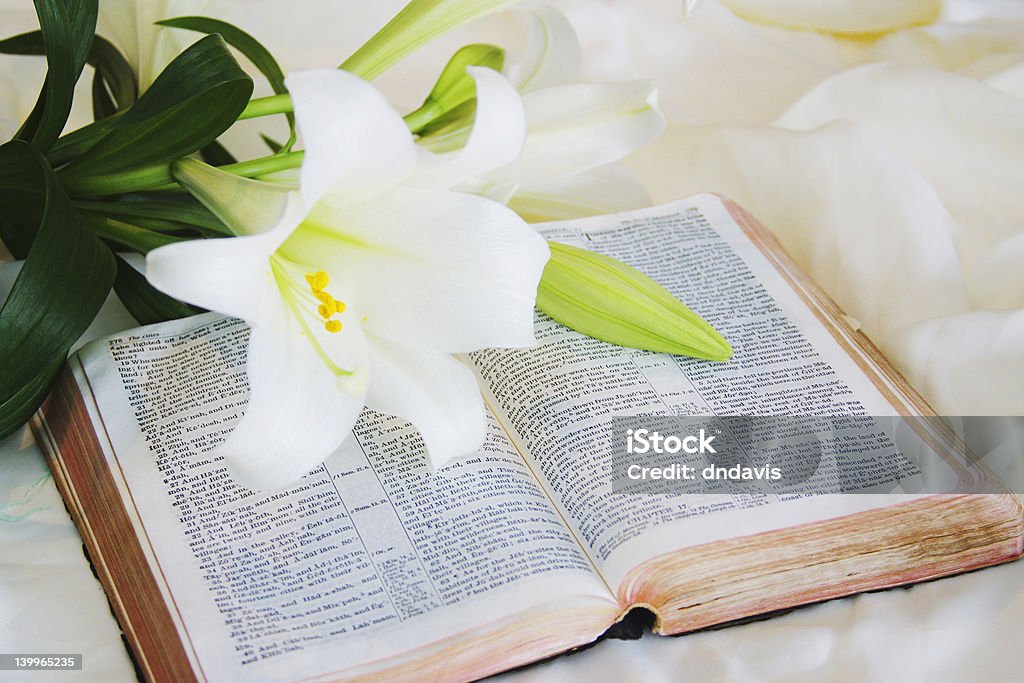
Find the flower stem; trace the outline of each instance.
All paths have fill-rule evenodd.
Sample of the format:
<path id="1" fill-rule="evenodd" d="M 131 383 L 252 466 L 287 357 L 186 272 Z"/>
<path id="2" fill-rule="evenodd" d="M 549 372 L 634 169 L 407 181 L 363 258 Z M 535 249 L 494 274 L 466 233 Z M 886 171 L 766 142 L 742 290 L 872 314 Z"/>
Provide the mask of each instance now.
<path id="1" fill-rule="evenodd" d="M 184 241 L 188 238 L 162 234 L 112 218 L 83 211 L 82 216 L 85 221 L 93 230 L 98 237 L 115 242 L 143 254 L 153 249 L 169 244 Z"/>
<path id="2" fill-rule="evenodd" d="M 286 113 L 292 113 L 294 109 L 290 95 L 288 93 L 252 99 L 239 116 L 238 121 Z M 404 119 L 410 130 L 415 133 L 445 113 L 445 109 L 436 102 L 430 100 L 418 109 L 406 115 Z"/>
<path id="3" fill-rule="evenodd" d="M 243 177 L 251 178 L 276 172 L 300 167 L 304 156 L 304 151 L 295 151 L 297 152 L 280 153 L 227 165 L 219 166 L 217 169 Z"/>
<path id="4" fill-rule="evenodd" d="M 74 197 L 112 195 L 146 190 L 171 189 L 177 186 L 167 163 L 105 175 L 90 175 L 79 177 L 72 175 L 65 175 L 62 179 L 66 190 Z"/>
<path id="5" fill-rule="evenodd" d="M 242 111 L 237 120 L 243 120 L 284 113 L 289 113 L 293 112 L 293 106 L 290 95 L 286 93 L 251 100 L 244 110 Z"/>

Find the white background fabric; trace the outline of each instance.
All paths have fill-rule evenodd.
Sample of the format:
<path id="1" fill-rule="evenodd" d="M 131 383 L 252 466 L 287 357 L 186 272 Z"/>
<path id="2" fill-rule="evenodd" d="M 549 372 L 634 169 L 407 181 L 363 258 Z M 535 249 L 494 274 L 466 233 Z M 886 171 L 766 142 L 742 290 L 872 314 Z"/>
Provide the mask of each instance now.
<path id="1" fill-rule="evenodd" d="M 663 137 L 628 160 L 657 202 L 708 190 L 734 197 L 773 229 L 793 255 L 887 353 L 942 414 L 1024 414 L 1024 17 L 1024 2 L 968 0 L 942 5 L 931 0 L 820 2 L 809 0 L 730 0 L 729 7 L 714 0 L 559 0 L 582 38 L 589 81 L 656 78 L 670 127 Z M 760 622 L 671 639 L 645 636 L 640 642 L 612 642 L 509 675 L 509 681 L 604 680 L 812 681 L 824 680 L 1020 680 L 1024 666 L 1018 635 L 1024 623 L 1024 572 L 1018 563 L 913 587 L 835 601 Z M 20 434 L 0 446 L 0 652 L 85 652 L 86 671 L 54 676 L 54 680 L 123 680 L 133 675 L 103 597 L 81 554 L 79 540 L 33 444 Z M 336 64 L 400 6 L 399 1 L 222 2 L 209 2 L 206 11 L 238 23 L 265 41 L 288 70 Z M 490 17 L 433 45 L 380 80 L 395 103 L 417 104 L 453 47 L 469 42 L 498 41 L 515 50 L 524 38 L 517 16 Z M 0 57 L 0 131 L 5 138 L 31 106 L 41 74 L 37 59 Z M 1 0 L 2 35 L 30 28 L 33 20 L 29 3 Z M 128 324 L 120 304 L 111 300 L 93 332 L 115 330 Z M 242 126 L 230 136 L 236 147 L 250 145 L 251 129 Z M 0 270 L 0 292 L 14 275 L 11 263 Z M 180 2 L 151 3 L 179 13 Z"/>

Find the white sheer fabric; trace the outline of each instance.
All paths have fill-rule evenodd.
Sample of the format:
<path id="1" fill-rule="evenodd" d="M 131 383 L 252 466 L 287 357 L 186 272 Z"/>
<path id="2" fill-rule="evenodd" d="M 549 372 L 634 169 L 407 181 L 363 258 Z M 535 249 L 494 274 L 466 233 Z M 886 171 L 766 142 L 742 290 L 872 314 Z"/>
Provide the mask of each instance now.
<path id="1" fill-rule="evenodd" d="M 1024 80 L 1024 4 L 1013 0 L 822 2 L 813 0 L 560 0 L 583 42 L 585 76 L 594 82 L 654 77 L 670 127 L 664 136 L 628 160 L 657 202 L 710 190 L 738 199 L 775 232 L 793 255 L 865 329 L 941 413 L 1024 415 Z M 509 681 L 634 680 L 816 681 L 821 680 L 970 680 L 983 670 L 987 680 L 1014 680 L 1024 668 L 1024 652 L 1015 641 L 1024 615 L 1024 574 L 1018 563 L 915 587 L 836 601 L 758 623 L 678 638 L 604 643 L 585 653 L 508 675 Z M 122 680 L 133 675 L 101 593 L 79 551 L 79 541 L 34 446 L 19 435 L 0 445 L 0 652 L 85 652 L 84 680 Z M 402 4 L 401 0 L 288 3 L 219 1 L 204 9 L 238 23 L 264 40 L 288 69 L 335 64 Z M 466 42 L 499 41 L 514 49 L 523 42 L 523 25 L 514 15 L 491 18 L 439 41 L 383 77 L 380 84 L 402 105 L 416 104 L 453 48 Z M 29 58 L 0 58 L 0 132 L 9 132 L 32 105 L 40 72 Z M 4 35 L 31 27 L 32 12 L 20 1 L 0 0 Z M 113 300 L 94 332 L 112 331 L 129 323 Z M 252 122 L 229 136 L 235 145 L 246 145 Z M 6 266 L 0 284 L 9 284 L 14 272 Z"/>
<path id="2" fill-rule="evenodd" d="M 949 414 L 1024 414 L 1024 271 L 1019 267 L 1024 251 L 1024 80 L 1024 21 L 1003 18 L 1012 7 L 967 3 L 947 8 L 947 16 L 969 18 L 966 22 L 946 21 L 878 36 L 842 38 L 828 33 L 790 30 L 776 25 L 794 22 L 795 5 L 813 6 L 819 26 L 839 25 L 873 9 L 900 25 L 909 11 L 928 2 L 840 3 L 737 1 L 729 3 L 765 24 L 741 19 L 717 2 L 706 0 L 691 17 L 682 18 L 672 3 L 647 1 L 606 8 L 604 19 L 589 11 L 586 2 L 572 2 L 567 9 L 582 37 L 591 77 L 610 79 L 645 72 L 661 84 L 661 101 L 672 125 L 664 138 L 635 155 L 631 163 L 658 202 L 707 189 L 734 197 L 774 230 L 801 265 L 852 315 L 940 411 Z"/>

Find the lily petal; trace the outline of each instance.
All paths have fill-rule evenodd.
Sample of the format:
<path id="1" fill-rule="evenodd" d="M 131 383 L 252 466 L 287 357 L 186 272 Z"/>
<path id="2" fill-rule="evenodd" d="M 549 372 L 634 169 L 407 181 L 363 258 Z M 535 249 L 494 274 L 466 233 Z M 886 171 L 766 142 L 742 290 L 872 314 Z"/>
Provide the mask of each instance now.
<path id="1" fill-rule="evenodd" d="M 666 122 L 657 106 L 657 93 L 655 85 L 647 80 L 610 84 L 576 84 L 535 91 L 523 96 L 527 119 L 527 138 L 523 153 L 517 162 L 488 176 L 490 181 L 517 181 L 543 176 L 554 176 L 580 172 L 620 159 L 662 133 Z"/>
<path id="2" fill-rule="evenodd" d="M 235 235 L 251 235 L 263 233 L 281 224 L 288 210 L 289 197 L 297 193 L 297 186 L 280 183 L 263 182 L 237 176 L 194 159 L 187 158 L 175 162 L 172 167 L 173 177 L 224 223 Z"/>
<path id="3" fill-rule="evenodd" d="M 514 162 L 522 151 L 526 134 L 526 125 L 523 104 L 518 92 L 506 78 L 492 69 L 472 67 L 466 70 L 474 78 L 476 85 L 477 108 L 472 132 L 464 147 L 460 151 L 436 154 L 420 147 L 420 166 L 415 174 L 405 185 L 416 187 L 446 189 Z"/>
<path id="4" fill-rule="evenodd" d="M 533 343 L 533 311 L 538 281 L 550 254 L 546 242 L 512 211 L 496 202 L 463 193 L 398 188 L 374 201 L 340 208 L 331 205 L 329 196 L 320 202 L 280 251 L 291 260 L 302 263 L 334 263 L 344 288 L 359 302 L 364 330 L 400 345 L 415 340 L 416 347 L 431 352 L 465 352 L 487 347 L 529 346 Z"/>
<path id="5" fill-rule="evenodd" d="M 99 7 L 97 32 L 112 40 L 121 50 L 137 76 L 140 92 L 145 92 L 164 68 L 195 39 L 187 33 L 156 25 L 157 21 L 172 17 L 202 15 L 208 14 L 209 0 L 105 0 Z"/>
<path id="6" fill-rule="evenodd" d="M 939 0 L 831 0 L 827 2 L 811 2 L 796 0 L 723 0 L 724 5 L 741 17 L 774 26 L 829 32 L 841 35 L 875 34 L 934 22 L 941 16 L 943 3 Z"/>
<path id="7" fill-rule="evenodd" d="M 526 92 L 577 81 L 582 67 L 582 51 L 577 34 L 566 16 L 549 4 L 532 1 L 523 3 L 516 8 L 526 10 L 530 18 L 530 28 L 526 50 L 520 62 L 509 69 L 510 79 L 522 92 Z"/>
<path id="8" fill-rule="evenodd" d="M 297 123 L 305 143 L 306 150 L 300 175 L 302 192 L 308 205 L 313 206 L 324 193 L 331 191 L 337 201 L 353 202 L 366 200 L 405 180 L 415 169 L 417 152 L 412 136 L 402 118 L 379 91 L 356 76 L 337 69 L 316 69 L 289 74 L 285 81 L 292 98 Z"/>
<path id="9" fill-rule="evenodd" d="M 213 310 L 258 324 L 265 319 L 269 307 L 281 298 L 270 267 L 270 257 L 295 229 L 305 213 L 305 207 L 297 193 L 293 193 L 286 204 L 284 216 L 276 227 L 260 234 L 226 238 L 184 241 L 158 248 L 148 253 L 146 259 L 146 277 L 153 286 L 169 295 L 197 306 Z"/>
<path id="10" fill-rule="evenodd" d="M 527 221 L 532 222 L 563 220 L 609 213 L 622 212 L 650 206 L 651 199 L 642 181 L 631 169 L 620 163 L 613 163 L 580 173 L 562 177 L 537 178 L 520 183 L 514 195 L 508 200 L 508 205 Z"/>
<path id="11" fill-rule="evenodd" d="M 362 409 L 365 391 L 353 393 L 339 389 L 333 375 L 326 371 L 309 343 L 296 333 L 294 324 L 286 327 L 290 331 L 284 334 L 278 325 L 253 326 L 250 338 L 247 367 L 250 386 L 250 396 L 246 412 L 226 441 L 216 451 L 225 457 L 233 476 L 242 484 L 255 489 L 277 488 L 291 483 L 314 468 L 335 451 L 349 434 Z M 277 315 L 286 320 L 288 312 L 279 310 Z"/>
<path id="12" fill-rule="evenodd" d="M 484 440 L 486 426 L 482 398 L 473 372 L 451 355 L 418 351 L 391 344 L 383 340 L 370 337 L 367 341 L 370 352 L 371 370 L 374 380 L 366 397 L 367 407 L 404 418 L 416 426 L 422 435 L 433 466 L 440 467 L 453 458 L 478 451 Z"/>

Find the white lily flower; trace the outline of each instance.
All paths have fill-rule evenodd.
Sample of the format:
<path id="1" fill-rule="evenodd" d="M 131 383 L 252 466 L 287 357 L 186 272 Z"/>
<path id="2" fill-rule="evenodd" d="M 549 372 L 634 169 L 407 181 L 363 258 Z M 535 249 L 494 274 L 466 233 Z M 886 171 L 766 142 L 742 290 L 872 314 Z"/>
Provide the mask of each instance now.
<path id="1" fill-rule="evenodd" d="M 455 188 L 504 201 L 531 220 L 554 220 L 637 208 L 651 204 L 649 196 L 634 172 L 617 162 L 664 132 L 665 119 L 658 107 L 656 85 L 649 81 L 598 84 L 578 83 L 582 52 L 575 32 L 567 18 L 548 4 L 530 1 L 512 8 L 529 12 L 531 28 L 526 52 L 517 63 L 508 66 L 508 75 L 522 93 L 526 119 L 526 137 L 522 153 L 512 164 L 467 179 Z M 438 153 L 455 148 L 465 139 L 465 130 L 420 140 L 423 146 Z"/>
<path id="2" fill-rule="evenodd" d="M 578 37 L 569 20 L 563 13 L 552 6 L 538 0 L 527 0 L 516 7 L 521 11 L 525 11 L 530 23 L 526 49 L 517 62 L 509 65 L 509 78 L 522 93 L 553 86 L 563 85 L 577 81 L 582 70 L 582 50 Z"/>
<path id="3" fill-rule="evenodd" d="M 178 162 L 175 176 L 240 236 L 234 238 L 190 241 L 153 250 L 147 257 L 147 276 L 156 287 L 185 301 L 244 319 L 252 325 L 248 364 L 250 398 L 246 414 L 220 449 L 239 481 L 261 489 L 286 484 L 319 464 L 347 438 L 363 406 L 408 419 L 420 430 L 435 466 L 478 448 L 485 434 L 482 401 L 472 372 L 451 354 L 489 347 L 527 346 L 533 343 L 533 311 L 538 283 L 549 254 L 546 243 L 513 212 L 500 204 L 468 194 L 427 188 L 432 182 L 416 182 L 419 152 L 404 122 L 379 92 L 352 74 L 333 69 L 294 73 L 287 80 L 306 150 L 299 187 L 242 179 L 194 161 Z M 491 117 L 484 116 L 474 143 L 451 163 L 476 173 L 481 151 L 490 141 L 494 164 L 505 164 L 518 153 L 522 124 L 506 140 L 483 136 Z M 515 96 L 515 90 L 495 72 L 474 72 L 482 104 Z M 426 172 L 436 176 L 439 168 L 427 165 Z"/>
<path id="4" fill-rule="evenodd" d="M 501 11 L 526 11 L 531 23 L 526 51 L 516 64 L 509 64 L 508 75 L 522 93 L 528 123 L 526 145 L 515 163 L 489 174 L 463 177 L 463 183 L 449 187 L 506 202 L 536 221 L 631 209 L 649 205 L 651 200 L 636 175 L 623 165 L 610 170 L 602 167 L 616 162 L 663 132 L 666 123 L 657 106 L 655 85 L 646 81 L 611 84 L 588 84 L 578 83 L 582 60 L 578 38 L 568 19 L 553 6 L 534 0 L 413 0 L 341 66 L 370 80 L 426 43 L 461 24 Z M 421 139 L 422 146 L 438 154 L 456 149 L 467 139 L 465 128 Z"/>
<path id="5" fill-rule="evenodd" d="M 515 183 L 534 182 L 542 178 L 562 178 L 589 171 L 622 158 L 660 134 L 666 122 L 657 107 L 656 86 L 647 80 L 610 84 L 572 84 L 552 87 L 526 93 L 523 98 L 527 129 L 523 153 L 514 163 L 487 174 L 482 180 L 489 183 Z"/>

